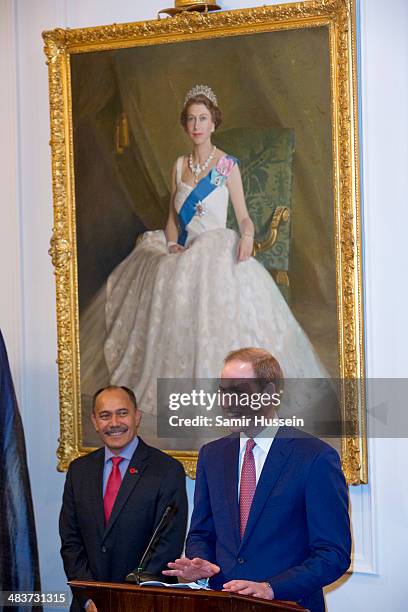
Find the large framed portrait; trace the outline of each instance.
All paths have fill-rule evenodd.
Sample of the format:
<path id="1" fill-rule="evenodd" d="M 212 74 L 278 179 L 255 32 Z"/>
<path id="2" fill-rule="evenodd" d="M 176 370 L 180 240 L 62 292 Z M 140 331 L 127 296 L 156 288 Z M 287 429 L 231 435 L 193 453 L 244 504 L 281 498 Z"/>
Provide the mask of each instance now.
<path id="1" fill-rule="evenodd" d="M 263 346 L 277 355 L 292 376 L 337 380 L 344 433 L 337 442 L 348 483 L 367 482 L 365 423 L 364 373 L 355 20 L 353 0 L 314 0 L 298 3 L 212 13 L 184 12 L 170 18 L 73 30 L 55 30 L 43 33 L 49 73 L 54 223 L 50 252 L 56 275 L 61 434 L 58 452 L 58 469 L 65 470 L 71 460 L 99 445 L 90 422 L 93 393 L 107 384 L 126 385 L 136 391 L 143 414 L 141 436 L 180 459 L 191 477 L 202 440 L 196 431 L 189 437 L 171 439 L 157 431 L 157 380 L 216 378 L 222 366 L 222 355 L 241 346 Z M 186 94 L 196 85 L 213 92 L 223 120 L 212 137 L 217 149 L 228 154 L 218 167 L 213 193 L 219 193 L 229 168 L 238 158 L 247 207 L 255 229 L 253 258 L 240 264 L 224 253 L 235 252 L 240 228 L 227 194 L 216 199 L 222 227 L 210 225 L 212 204 L 201 196 L 194 214 L 202 233 L 183 254 L 168 253 L 163 231 L 168 217 L 172 180 L 179 184 L 175 161 L 185 155 L 187 173 L 191 139 L 179 121 Z"/>

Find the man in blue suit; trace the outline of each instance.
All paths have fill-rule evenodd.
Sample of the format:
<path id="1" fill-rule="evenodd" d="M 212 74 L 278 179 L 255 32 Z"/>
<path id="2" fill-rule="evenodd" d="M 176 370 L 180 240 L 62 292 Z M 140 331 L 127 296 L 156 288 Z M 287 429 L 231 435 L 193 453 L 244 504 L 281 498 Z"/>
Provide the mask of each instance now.
<path id="1" fill-rule="evenodd" d="M 199 454 L 193 513 L 186 546 L 186 557 L 169 564 L 165 573 L 186 581 L 208 578 L 212 588 L 268 599 L 293 600 L 314 612 L 325 612 L 322 588 L 338 579 L 349 568 L 351 543 L 347 488 L 337 452 L 321 440 L 291 427 L 258 429 L 252 424 L 239 428 L 240 433 L 204 445 Z M 235 380 L 252 388 L 274 395 L 283 378 L 279 363 L 266 350 L 249 348 L 232 352 L 226 357 L 220 384 L 231 391 Z M 224 405 L 225 413 L 231 417 L 238 416 L 238 406 Z M 264 413 L 271 416 L 272 404 Z"/>

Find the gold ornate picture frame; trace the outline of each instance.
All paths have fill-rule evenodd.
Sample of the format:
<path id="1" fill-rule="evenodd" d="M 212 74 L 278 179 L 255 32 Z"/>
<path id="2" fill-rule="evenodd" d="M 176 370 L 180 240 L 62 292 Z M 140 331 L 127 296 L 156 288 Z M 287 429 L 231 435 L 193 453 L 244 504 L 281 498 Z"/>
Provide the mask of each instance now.
<path id="1" fill-rule="evenodd" d="M 158 90 L 149 100 L 160 99 L 154 116 L 144 117 L 153 134 L 166 128 L 171 145 L 159 147 L 157 180 L 162 186 L 156 199 L 156 213 L 145 204 L 145 227 L 157 229 L 165 212 L 165 195 L 170 181 L 171 157 L 184 152 L 172 124 L 189 84 L 212 81 L 228 98 L 231 128 L 244 123 L 239 98 L 247 103 L 247 120 L 260 125 L 293 127 L 299 138 L 295 146 L 293 199 L 299 206 L 292 211 L 295 251 L 294 278 L 300 278 L 296 291 L 306 296 L 295 314 L 305 313 L 310 282 L 302 285 L 301 279 L 310 276 L 321 299 L 328 307 L 327 320 L 332 322 L 331 353 L 322 357 L 333 377 L 356 381 L 364 381 L 364 359 L 361 254 L 355 19 L 353 0 L 313 0 L 304 2 L 214 13 L 182 13 L 172 18 L 71 30 L 58 29 L 43 33 L 49 74 L 54 224 L 50 253 L 56 277 L 61 436 L 58 451 L 58 470 L 66 470 L 72 459 L 93 449 L 84 436 L 84 399 L 81 365 L 85 349 L 81 344 L 81 299 L 86 303 L 87 293 L 97 292 L 98 283 L 86 245 L 104 209 L 98 209 L 91 195 L 88 209 L 85 195 L 92 164 L 87 168 L 78 161 L 88 159 L 92 136 L 85 136 L 93 93 L 99 101 L 98 125 L 112 131 L 112 154 L 116 156 L 114 177 L 127 169 L 126 155 L 122 156 L 133 136 L 127 115 L 113 98 L 103 99 L 112 82 L 105 75 L 114 62 L 116 70 L 132 67 L 132 79 L 123 76 L 122 88 L 136 87 L 140 113 L 144 112 L 145 91 Z M 352 423 L 355 434 L 341 438 L 341 459 L 348 484 L 367 482 L 367 462 L 364 390 L 361 385 L 343 385 L 342 414 L 345 423 Z M 197 450 L 176 450 L 171 453 L 184 463 L 187 474 L 194 477 Z M 113 252 L 117 264 L 130 248 L 130 240 L 141 231 L 128 225 L 127 217 L 118 228 L 119 235 L 126 225 L 128 243 L 121 252 Z M 313 338 L 313 314 L 306 315 L 302 324 Z M 271 230 L 288 221 L 288 212 L 282 209 Z M 276 109 L 293 106 L 297 113 L 290 120 Z M 251 61 L 240 81 L 238 67 L 245 59 Z M 101 202 L 110 188 L 105 184 L 94 198 Z M 285 292 L 287 273 L 281 270 L 278 276 Z M 317 74 L 306 86 L 302 80 L 308 74 Z M 160 91 L 163 74 L 172 73 Z M 110 215 L 118 215 L 116 211 L 107 213 L 105 222 L 108 227 Z M 192 67 L 189 60 L 203 58 Z M 309 200 L 311 215 L 304 214 Z M 165 65 L 167 55 L 176 59 Z M 133 185 L 125 184 L 132 197 Z M 251 96 L 256 82 L 257 98 Z M 84 148 L 78 146 L 80 132 Z M 168 99 L 161 95 L 168 87 Z M 314 167 L 313 173 L 301 172 Z"/>

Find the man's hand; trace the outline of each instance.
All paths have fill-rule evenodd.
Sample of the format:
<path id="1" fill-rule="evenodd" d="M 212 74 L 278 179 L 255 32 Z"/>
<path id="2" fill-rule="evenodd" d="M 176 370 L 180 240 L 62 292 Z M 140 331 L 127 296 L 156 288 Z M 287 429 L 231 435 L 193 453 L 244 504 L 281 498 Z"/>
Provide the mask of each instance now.
<path id="1" fill-rule="evenodd" d="M 266 582 L 256 582 L 244 580 L 233 580 L 228 582 L 223 585 L 223 590 L 226 591 L 238 593 L 238 594 L 252 596 L 264 599 L 270 600 L 274 599 L 274 594 L 272 589 L 270 585 Z"/>
<path id="2" fill-rule="evenodd" d="M 95 604 L 92 600 L 88 600 L 85 605 L 85 608 L 86 612 L 98 612 L 97 608 Z"/>
<path id="3" fill-rule="evenodd" d="M 161 573 L 168 576 L 175 576 L 186 582 L 191 582 L 201 578 L 208 578 L 220 572 L 220 567 L 203 559 L 199 558 L 190 559 L 186 558 L 182 558 L 168 563 L 169 570 L 165 570 Z"/>

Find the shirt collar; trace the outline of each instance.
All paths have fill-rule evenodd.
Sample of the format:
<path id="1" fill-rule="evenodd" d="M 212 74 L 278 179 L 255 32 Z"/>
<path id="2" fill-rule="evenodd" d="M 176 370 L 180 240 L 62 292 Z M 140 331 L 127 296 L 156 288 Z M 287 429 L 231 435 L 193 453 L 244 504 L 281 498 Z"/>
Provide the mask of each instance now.
<path id="1" fill-rule="evenodd" d="M 273 441 L 279 427 L 267 427 L 261 431 L 259 435 L 253 438 L 255 442 L 261 449 L 265 454 L 268 454 Z M 240 454 L 244 452 L 247 441 L 249 438 L 244 432 L 240 432 Z"/>
<path id="2" fill-rule="evenodd" d="M 131 442 L 120 452 L 119 456 L 126 460 L 130 461 L 138 445 L 139 441 L 138 436 L 135 436 Z M 113 457 L 117 456 L 109 449 L 105 445 L 105 464 Z"/>

